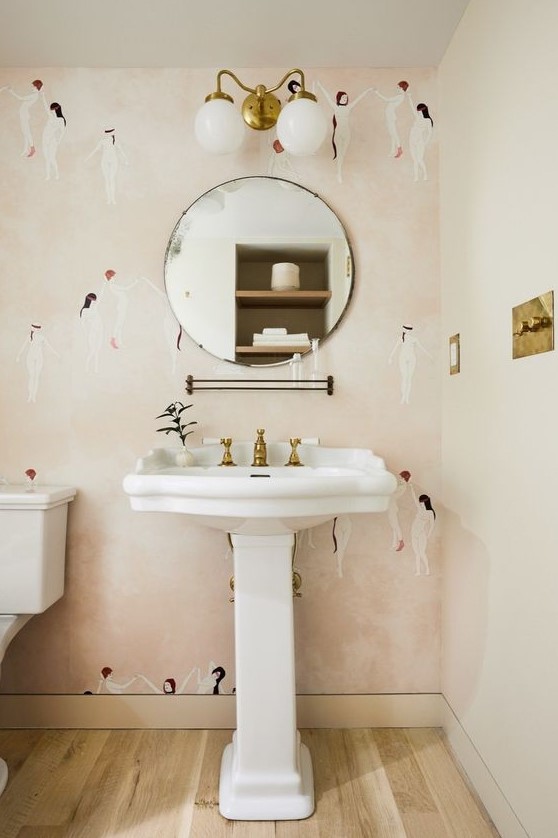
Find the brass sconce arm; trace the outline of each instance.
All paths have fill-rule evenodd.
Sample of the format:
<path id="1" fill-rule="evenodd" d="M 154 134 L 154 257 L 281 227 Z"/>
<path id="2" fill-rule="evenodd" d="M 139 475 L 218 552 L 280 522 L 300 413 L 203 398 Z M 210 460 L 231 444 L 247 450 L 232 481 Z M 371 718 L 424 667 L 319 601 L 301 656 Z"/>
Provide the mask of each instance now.
<path id="1" fill-rule="evenodd" d="M 216 93 L 210 94 L 206 97 L 206 101 L 208 101 L 212 98 L 220 97 L 221 98 L 227 98 L 231 101 L 233 101 L 232 97 L 222 91 L 221 80 L 224 75 L 230 76 L 236 83 L 239 87 L 249 93 L 255 93 L 256 90 L 247 86 L 231 71 L 227 69 L 221 69 L 217 75 L 217 86 Z"/>
<path id="2" fill-rule="evenodd" d="M 277 84 L 271 87 L 267 87 L 263 85 L 258 85 L 254 88 L 249 87 L 242 82 L 235 73 L 227 69 L 222 69 L 218 71 L 217 76 L 216 93 L 209 94 L 206 98 L 206 102 L 217 96 L 223 98 L 230 98 L 229 94 L 222 92 L 221 80 L 224 75 L 227 75 L 233 79 L 239 87 L 248 93 L 256 94 L 258 90 L 263 90 L 264 93 L 272 93 L 281 88 L 286 81 L 293 75 L 298 74 L 300 78 L 300 82 L 301 90 L 291 95 L 296 97 L 304 93 L 310 98 L 317 99 L 314 95 L 306 91 L 304 72 L 298 68 L 293 68 L 287 72 Z"/>
<path id="3" fill-rule="evenodd" d="M 218 70 L 216 82 L 216 90 L 205 97 L 205 103 L 218 98 L 234 103 L 232 96 L 222 90 L 222 76 L 229 76 L 243 90 L 249 94 L 242 104 L 242 117 L 249 126 L 257 130 L 267 130 L 276 124 L 281 108 L 281 103 L 273 94 L 284 85 L 287 80 L 296 75 L 300 78 L 300 89 L 290 95 L 289 102 L 304 98 L 317 102 L 316 96 L 306 90 L 304 72 L 298 68 L 293 68 L 286 73 L 277 84 L 270 87 L 260 84 L 253 88 L 244 84 L 235 73 L 227 69 Z"/>
<path id="4" fill-rule="evenodd" d="M 246 125 L 258 131 L 266 130 L 277 126 L 277 140 L 282 151 L 298 156 L 307 156 L 315 153 L 324 141 L 327 131 L 327 121 L 318 104 L 316 96 L 306 90 L 304 74 L 300 68 L 292 68 L 275 84 L 269 87 L 262 83 L 250 88 L 230 69 L 222 69 L 217 72 L 216 89 L 205 97 L 205 102 L 196 114 L 194 126 L 197 140 L 205 150 L 215 154 L 231 153 L 239 149 L 244 139 Z M 222 80 L 226 76 L 233 80 L 247 95 L 242 104 L 240 114 L 234 107 L 234 101 L 231 95 L 222 90 Z M 296 78 L 296 88 L 293 93 L 294 80 L 289 84 L 290 94 L 283 110 L 281 103 L 274 93 L 292 77 Z"/>

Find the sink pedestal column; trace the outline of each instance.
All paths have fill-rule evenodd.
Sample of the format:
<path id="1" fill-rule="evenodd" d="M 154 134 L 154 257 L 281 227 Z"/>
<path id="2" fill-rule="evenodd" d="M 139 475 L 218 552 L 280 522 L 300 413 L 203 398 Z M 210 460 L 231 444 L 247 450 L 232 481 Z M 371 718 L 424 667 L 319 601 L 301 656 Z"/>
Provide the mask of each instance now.
<path id="1" fill-rule="evenodd" d="M 219 809 L 224 817 L 234 820 L 282 820 L 308 818 L 314 810 L 312 763 L 308 749 L 301 742 L 296 726 L 296 708 L 292 573 L 294 535 L 246 536 L 233 534 L 235 619 L 237 730 L 223 755 L 220 778 Z"/>

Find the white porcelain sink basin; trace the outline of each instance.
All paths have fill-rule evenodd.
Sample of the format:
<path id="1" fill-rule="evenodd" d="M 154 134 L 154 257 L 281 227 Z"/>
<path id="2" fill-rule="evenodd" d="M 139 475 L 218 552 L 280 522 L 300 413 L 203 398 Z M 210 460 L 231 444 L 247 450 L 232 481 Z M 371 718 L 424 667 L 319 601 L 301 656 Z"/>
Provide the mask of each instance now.
<path id="1" fill-rule="evenodd" d="M 387 471 L 383 460 L 368 449 L 348 448 L 331 448 L 307 444 L 300 445 L 298 451 L 302 467 L 286 467 L 291 448 L 288 443 L 275 442 L 267 443 L 267 467 L 252 467 L 253 443 L 233 443 L 231 451 L 236 466 L 220 466 L 223 446 L 210 444 L 193 450 L 194 464 L 188 468 L 175 465 L 177 449 L 162 448 L 152 450 L 147 456 L 138 460 L 135 472 L 124 477 L 124 488 L 135 511 L 183 512 L 200 524 L 232 533 L 248 535 L 270 535 L 291 533 L 323 523 L 341 514 L 384 511 L 396 486 L 396 478 Z"/>

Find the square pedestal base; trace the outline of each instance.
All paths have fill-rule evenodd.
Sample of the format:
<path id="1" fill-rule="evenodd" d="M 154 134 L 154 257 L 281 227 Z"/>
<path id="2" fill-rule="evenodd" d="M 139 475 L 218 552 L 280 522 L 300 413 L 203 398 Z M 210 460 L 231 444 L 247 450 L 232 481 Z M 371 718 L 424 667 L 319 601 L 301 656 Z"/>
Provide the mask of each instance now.
<path id="1" fill-rule="evenodd" d="M 292 776 L 288 777 L 288 782 L 282 782 L 281 774 L 259 775 L 257 783 L 250 788 L 242 788 L 234 774 L 234 742 L 226 747 L 222 757 L 219 792 L 219 812 L 226 818 L 232 820 L 296 820 L 308 818 L 314 811 L 313 773 L 310 753 L 305 745 L 301 743 L 299 760 L 300 768 L 296 791 L 292 791 Z"/>

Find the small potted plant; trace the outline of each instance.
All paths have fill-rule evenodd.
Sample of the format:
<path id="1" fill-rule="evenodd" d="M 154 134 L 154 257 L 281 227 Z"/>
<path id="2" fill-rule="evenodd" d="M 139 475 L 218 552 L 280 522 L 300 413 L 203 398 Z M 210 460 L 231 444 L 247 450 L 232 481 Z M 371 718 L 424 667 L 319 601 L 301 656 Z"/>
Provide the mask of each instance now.
<path id="1" fill-rule="evenodd" d="M 171 423 L 170 425 L 157 429 L 158 432 L 171 433 L 176 433 L 180 438 L 182 448 L 178 453 L 176 457 L 176 464 L 179 466 L 188 466 L 193 464 L 194 460 L 193 455 L 186 446 L 187 437 L 195 431 L 185 429 L 198 423 L 194 420 L 187 422 L 183 422 L 183 415 L 185 411 L 193 406 L 192 404 L 185 405 L 178 401 L 168 405 L 164 412 L 155 418 L 159 419 L 162 418 L 169 419 Z"/>

